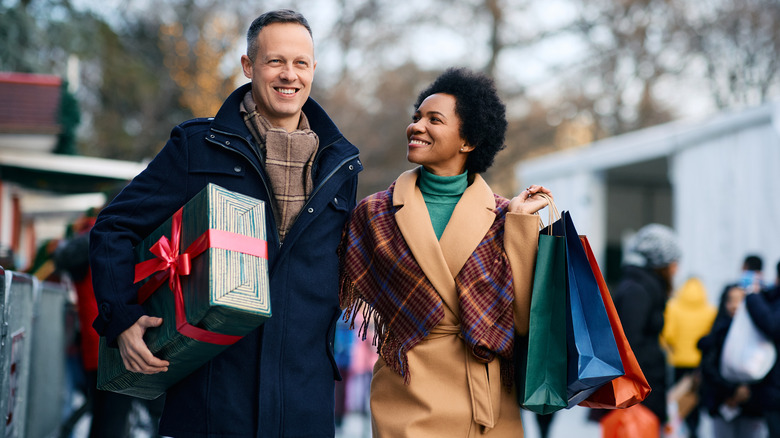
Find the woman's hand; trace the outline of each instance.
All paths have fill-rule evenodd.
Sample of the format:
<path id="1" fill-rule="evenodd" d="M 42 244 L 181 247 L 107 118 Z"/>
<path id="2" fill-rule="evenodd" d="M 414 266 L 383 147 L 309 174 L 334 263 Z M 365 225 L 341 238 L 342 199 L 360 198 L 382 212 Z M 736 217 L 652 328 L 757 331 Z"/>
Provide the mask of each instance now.
<path id="1" fill-rule="evenodd" d="M 547 199 L 539 195 L 542 192 L 552 198 L 550 190 L 542 186 L 532 185 L 511 200 L 508 208 L 510 213 L 531 214 L 535 213 L 546 206 L 548 203 Z"/>

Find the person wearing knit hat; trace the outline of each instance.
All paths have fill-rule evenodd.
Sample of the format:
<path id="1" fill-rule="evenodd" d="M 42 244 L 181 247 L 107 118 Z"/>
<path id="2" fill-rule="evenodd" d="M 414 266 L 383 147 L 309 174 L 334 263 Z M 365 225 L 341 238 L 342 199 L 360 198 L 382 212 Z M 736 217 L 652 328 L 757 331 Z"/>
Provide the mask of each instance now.
<path id="1" fill-rule="evenodd" d="M 662 425 L 666 422 L 667 372 L 666 358 L 659 340 L 664 324 L 664 312 L 667 300 L 672 290 L 672 281 L 676 272 L 681 253 L 676 235 L 671 228 L 660 224 L 650 224 L 643 227 L 629 239 L 624 251 L 622 276 L 613 294 L 613 300 L 623 326 L 626 336 L 651 387 L 652 391 L 642 403 L 656 415 Z"/>
<path id="2" fill-rule="evenodd" d="M 681 251 L 677 242 L 677 237 L 672 229 L 664 225 L 654 223 L 645 226 L 638 231 L 629 242 L 625 256 L 623 261 L 624 265 L 632 265 L 651 268 L 662 268 L 671 264 L 679 260 Z"/>

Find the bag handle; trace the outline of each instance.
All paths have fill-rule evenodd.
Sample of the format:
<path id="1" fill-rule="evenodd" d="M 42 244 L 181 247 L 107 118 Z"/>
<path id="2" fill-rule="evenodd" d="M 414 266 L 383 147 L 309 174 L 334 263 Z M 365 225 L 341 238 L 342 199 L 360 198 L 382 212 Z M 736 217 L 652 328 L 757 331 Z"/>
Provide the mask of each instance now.
<path id="1" fill-rule="evenodd" d="M 553 224 L 557 220 L 561 218 L 561 215 L 551 196 L 545 193 L 536 193 L 548 202 L 547 209 L 548 207 L 548 226 Z M 548 234 L 552 235 L 552 228 L 548 229 Z M 543 221 L 539 220 L 542 226 L 541 229 L 545 228 L 544 227 Z M 536 212 L 537 216 L 540 213 Z"/>

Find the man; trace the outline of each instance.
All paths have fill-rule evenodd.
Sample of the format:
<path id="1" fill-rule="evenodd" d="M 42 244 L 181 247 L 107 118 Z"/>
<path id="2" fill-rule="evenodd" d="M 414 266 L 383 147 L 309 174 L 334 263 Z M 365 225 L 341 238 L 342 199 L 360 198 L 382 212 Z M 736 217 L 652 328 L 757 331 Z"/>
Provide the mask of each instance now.
<path id="1" fill-rule="evenodd" d="M 775 345 L 776 349 L 780 352 L 780 324 L 777 323 L 780 318 L 780 261 L 776 266 L 776 280 L 775 285 L 762 291 L 749 290 L 745 299 L 746 307 L 751 318 L 760 331 L 766 335 Z M 780 361 L 776 360 L 774 365 L 767 375 L 754 389 L 754 395 L 763 408 L 763 414 L 771 438 L 780 437 Z"/>
<path id="2" fill-rule="evenodd" d="M 309 97 L 316 64 L 310 27 L 303 16 L 290 10 L 279 10 L 259 16 L 248 29 L 248 53 L 240 58 L 244 74 L 252 81 L 231 93 L 214 119 L 193 119 L 174 128 L 167 144 L 152 162 L 101 212 L 90 238 L 94 288 L 100 311 L 94 326 L 110 345 L 118 345 L 126 367 L 134 372 L 153 373 L 166 371 L 168 363 L 153 356 L 141 339 L 146 328 L 162 324 L 160 318 L 145 314 L 137 302 L 133 278 L 134 264 L 132 248 L 210 182 L 266 202 L 272 318 L 189 376 L 169 389 L 159 430 L 161 435 L 195 437 L 334 436 L 334 379 L 340 378 L 333 357 L 333 337 L 340 310 L 338 304 L 338 262 L 336 251 L 344 224 L 356 201 L 357 175 L 362 168 L 357 151 L 342 135 L 321 107 Z"/>

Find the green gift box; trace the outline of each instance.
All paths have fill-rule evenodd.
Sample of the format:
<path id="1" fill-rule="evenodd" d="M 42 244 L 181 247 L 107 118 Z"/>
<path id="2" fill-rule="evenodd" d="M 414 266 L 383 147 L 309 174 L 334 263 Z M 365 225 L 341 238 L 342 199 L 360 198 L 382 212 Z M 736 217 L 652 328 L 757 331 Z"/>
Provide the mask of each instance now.
<path id="1" fill-rule="evenodd" d="M 155 357 L 170 361 L 167 372 L 148 375 L 126 371 L 118 349 L 108 347 L 103 337 L 100 344 L 97 388 L 147 399 L 157 398 L 173 385 L 260 325 L 271 316 L 265 222 L 265 210 L 263 201 L 210 184 L 136 247 L 136 282 L 143 282 L 139 292 L 139 299 L 147 315 L 163 317 L 163 325 L 146 330 L 144 340 Z"/>

